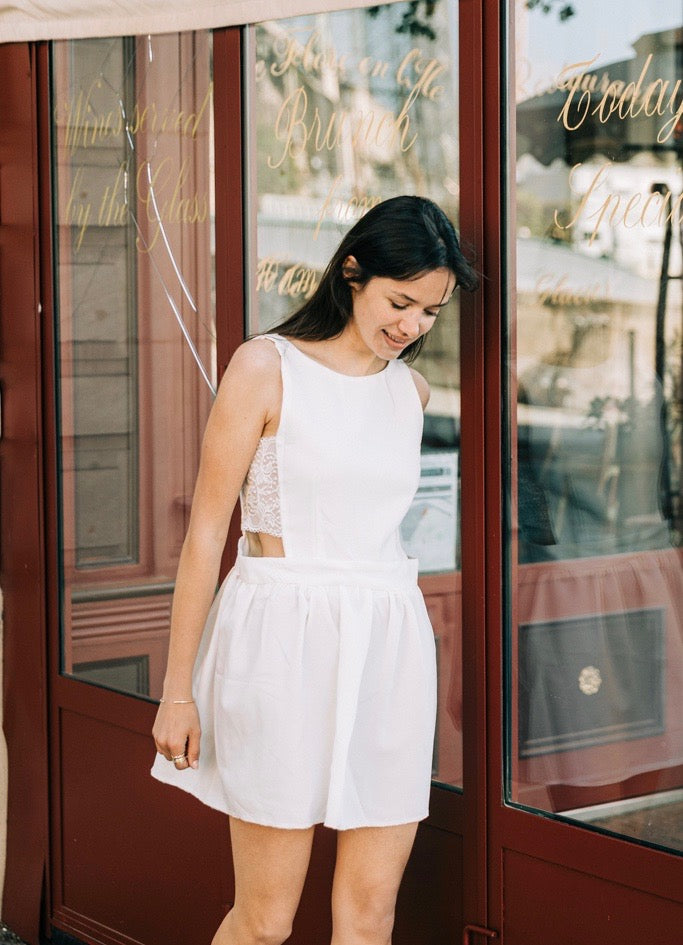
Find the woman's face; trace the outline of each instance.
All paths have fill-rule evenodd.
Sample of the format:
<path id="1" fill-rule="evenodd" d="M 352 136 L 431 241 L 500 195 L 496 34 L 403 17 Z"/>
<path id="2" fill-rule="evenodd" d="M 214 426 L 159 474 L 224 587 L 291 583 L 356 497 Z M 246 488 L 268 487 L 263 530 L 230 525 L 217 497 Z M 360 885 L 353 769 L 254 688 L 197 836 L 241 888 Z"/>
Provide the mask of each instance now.
<path id="1" fill-rule="evenodd" d="M 397 358 L 403 350 L 431 328 L 441 307 L 448 302 L 455 286 L 455 277 L 450 270 L 441 267 L 410 280 L 400 280 L 384 277 L 373 277 L 363 287 L 358 287 L 349 279 L 352 291 L 352 315 L 346 330 L 353 331 L 367 349 L 383 360 L 391 360 Z M 349 269 L 356 263 L 349 257 Z"/>

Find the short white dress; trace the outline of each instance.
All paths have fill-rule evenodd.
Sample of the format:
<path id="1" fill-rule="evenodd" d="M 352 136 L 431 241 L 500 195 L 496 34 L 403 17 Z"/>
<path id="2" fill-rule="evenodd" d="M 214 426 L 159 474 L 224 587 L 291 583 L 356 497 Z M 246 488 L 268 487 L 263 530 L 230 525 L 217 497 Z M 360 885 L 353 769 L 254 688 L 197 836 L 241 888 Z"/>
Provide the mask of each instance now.
<path id="1" fill-rule="evenodd" d="M 278 434 L 260 441 L 242 493 L 242 530 L 281 533 L 285 557 L 249 557 L 243 536 L 235 564 L 219 589 L 208 616 L 194 668 L 193 690 L 202 726 L 199 768 L 180 770 L 158 754 L 151 772 L 156 778 L 190 792 L 210 806 L 246 821 L 283 828 L 304 828 L 319 823 L 338 829 L 403 824 L 427 817 L 436 709 L 436 665 L 433 633 L 417 579 L 417 561 L 406 556 L 398 531 L 418 486 L 423 412 L 409 368 L 400 360 L 390 361 L 379 374 L 348 376 L 320 364 L 282 336 L 271 334 L 252 340 L 249 344 L 275 343 L 281 357 L 283 396 Z"/>

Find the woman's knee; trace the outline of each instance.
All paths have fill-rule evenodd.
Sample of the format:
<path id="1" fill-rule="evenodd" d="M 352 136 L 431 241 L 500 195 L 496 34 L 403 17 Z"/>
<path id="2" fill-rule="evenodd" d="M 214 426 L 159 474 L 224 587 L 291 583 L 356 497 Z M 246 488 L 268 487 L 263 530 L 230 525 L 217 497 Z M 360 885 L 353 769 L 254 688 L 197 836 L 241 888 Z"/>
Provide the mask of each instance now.
<path id="1" fill-rule="evenodd" d="M 213 940 L 212 945 L 223 945 L 223 941 L 240 945 L 281 945 L 292 935 L 292 917 L 286 910 L 265 906 L 255 910 L 244 911 L 236 907 L 232 909 Z"/>
<path id="2" fill-rule="evenodd" d="M 333 922 L 336 929 L 350 934 L 353 940 L 371 943 L 382 943 L 390 941 L 394 923 L 395 911 L 395 890 L 377 886 L 368 886 L 360 890 L 349 890 L 344 894 L 336 897 L 333 903 Z"/>
<path id="3" fill-rule="evenodd" d="M 289 915 L 274 911 L 261 913 L 255 916 L 251 916 L 249 920 L 249 931 L 254 945 L 281 945 L 292 935 L 292 921 Z"/>

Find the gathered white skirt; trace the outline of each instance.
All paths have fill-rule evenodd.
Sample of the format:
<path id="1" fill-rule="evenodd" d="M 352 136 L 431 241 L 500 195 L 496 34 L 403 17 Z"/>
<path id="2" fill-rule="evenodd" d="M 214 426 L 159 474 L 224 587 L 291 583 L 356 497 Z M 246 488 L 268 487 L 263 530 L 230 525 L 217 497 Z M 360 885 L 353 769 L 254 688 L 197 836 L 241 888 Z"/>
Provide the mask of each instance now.
<path id="1" fill-rule="evenodd" d="M 323 561 L 239 555 L 212 604 L 195 664 L 193 689 L 202 727 L 199 768 L 180 771 L 158 754 L 152 769 L 152 776 L 190 792 L 208 805 L 246 821 L 283 828 L 304 828 L 320 822 L 338 829 L 407 823 L 427 817 L 436 708 L 436 671 L 433 633 L 417 581 L 417 562 L 411 559 L 386 562 Z"/>

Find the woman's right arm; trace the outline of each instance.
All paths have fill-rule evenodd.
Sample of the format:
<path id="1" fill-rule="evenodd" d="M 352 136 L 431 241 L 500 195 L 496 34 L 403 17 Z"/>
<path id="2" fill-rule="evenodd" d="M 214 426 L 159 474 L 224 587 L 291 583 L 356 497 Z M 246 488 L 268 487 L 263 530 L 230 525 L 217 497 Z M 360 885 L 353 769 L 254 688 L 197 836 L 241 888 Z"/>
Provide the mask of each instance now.
<path id="1" fill-rule="evenodd" d="M 188 528 L 180 556 L 173 599 L 168 657 L 163 690 L 164 703 L 160 705 L 153 731 L 157 749 L 168 759 L 187 752 L 187 762 L 177 762 L 176 767 L 197 766 L 199 745 L 199 720 L 194 704 L 174 704 L 174 700 L 192 700 L 192 671 L 203 628 L 215 591 L 222 553 L 230 520 L 252 458 L 265 427 L 278 418 L 282 396 L 280 356 L 272 343 L 254 340 L 241 345 L 228 365 L 207 422 Z"/>

